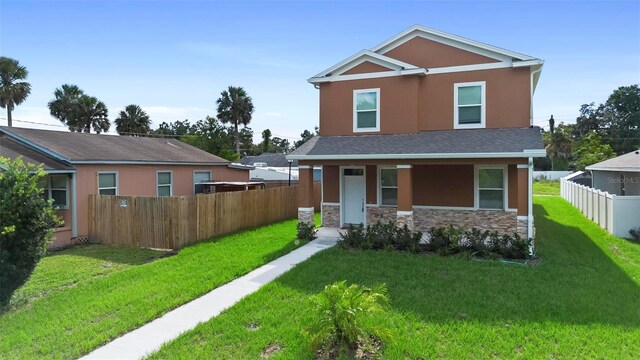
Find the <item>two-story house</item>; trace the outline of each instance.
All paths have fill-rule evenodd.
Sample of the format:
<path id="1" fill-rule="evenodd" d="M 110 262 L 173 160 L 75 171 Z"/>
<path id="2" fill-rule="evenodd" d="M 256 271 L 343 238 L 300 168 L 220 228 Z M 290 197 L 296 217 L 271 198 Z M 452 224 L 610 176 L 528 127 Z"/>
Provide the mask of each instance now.
<path id="1" fill-rule="evenodd" d="M 320 92 L 319 134 L 288 157 L 299 161 L 300 192 L 299 201 L 299 221 L 313 222 L 312 167 L 322 165 L 322 224 L 328 227 L 343 227 L 349 224 L 365 224 L 393 220 L 421 231 L 449 224 L 533 237 L 532 192 L 532 158 L 545 156 L 540 130 L 532 124 L 532 100 L 543 63 L 540 59 L 420 26 L 415 26 L 368 50 L 364 50 L 308 79 Z"/>

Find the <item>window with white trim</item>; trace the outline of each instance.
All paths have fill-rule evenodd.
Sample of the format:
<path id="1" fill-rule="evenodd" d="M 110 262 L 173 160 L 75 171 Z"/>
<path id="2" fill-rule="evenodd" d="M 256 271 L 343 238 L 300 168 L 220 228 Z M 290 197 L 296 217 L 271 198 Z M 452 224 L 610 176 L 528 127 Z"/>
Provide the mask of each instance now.
<path id="1" fill-rule="evenodd" d="M 380 101 L 379 97 L 380 93 L 380 89 L 364 89 L 362 90 L 354 90 L 354 98 L 353 102 L 354 110 L 354 123 L 353 128 L 354 132 L 380 131 Z"/>
<path id="2" fill-rule="evenodd" d="M 68 208 L 68 175 L 49 175 L 40 179 L 39 185 L 43 190 L 43 198 L 47 200 L 52 200 L 52 206 L 64 209 Z"/>
<path id="3" fill-rule="evenodd" d="M 172 171 L 157 171 L 157 196 L 172 196 Z"/>
<path id="4" fill-rule="evenodd" d="M 98 194 L 103 195 L 118 195 L 118 176 L 116 172 L 99 172 L 98 175 Z"/>
<path id="5" fill-rule="evenodd" d="M 485 82 L 475 82 L 473 83 L 458 83 L 454 85 L 454 128 L 481 128 L 485 127 Z"/>
<path id="6" fill-rule="evenodd" d="M 380 200 L 380 204 L 388 206 L 397 206 L 398 196 L 398 189 L 397 168 L 393 167 L 394 168 L 381 168 L 379 173 L 380 194 L 379 192 Z"/>
<path id="7" fill-rule="evenodd" d="M 489 167 L 482 167 L 477 170 L 478 182 L 478 209 L 505 209 L 505 168 Z"/>
<path id="8" fill-rule="evenodd" d="M 211 181 L 211 171 L 206 170 L 208 171 L 194 171 L 193 175 L 194 187 L 194 194 L 196 185 L 203 182 L 207 182 Z"/>

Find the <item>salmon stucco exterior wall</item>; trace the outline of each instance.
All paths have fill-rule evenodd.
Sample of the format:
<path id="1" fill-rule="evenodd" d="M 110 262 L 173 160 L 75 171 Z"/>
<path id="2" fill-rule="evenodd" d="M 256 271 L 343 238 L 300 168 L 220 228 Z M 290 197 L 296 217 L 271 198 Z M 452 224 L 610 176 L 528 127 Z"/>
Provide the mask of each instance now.
<path id="1" fill-rule="evenodd" d="M 528 68 L 505 68 L 480 71 L 434 74 L 423 77 L 389 77 L 325 83 L 320 85 L 320 135 L 325 136 L 372 134 L 353 131 L 353 91 L 363 89 L 380 89 L 380 131 L 374 134 L 395 134 L 434 130 L 454 130 L 454 84 L 461 83 L 484 81 L 486 97 L 486 128 L 504 128 L 515 127 L 524 128 L 530 126 L 530 73 Z"/>
<path id="2" fill-rule="evenodd" d="M 76 174 L 77 178 L 76 188 L 77 196 L 77 228 L 79 238 L 88 234 L 88 204 L 89 194 L 98 194 L 98 172 L 117 172 L 118 184 L 118 195 L 127 196 L 157 196 L 157 171 L 172 171 L 172 196 L 187 196 L 194 195 L 194 182 L 193 175 L 194 171 L 212 171 L 212 180 L 221 181 L 249 181 L 249 169 L 236 169 L 225 166 L 166 165 L 128 165 L 78 165 Z M 52 247 L 65 245 L 56 243 Z"/>

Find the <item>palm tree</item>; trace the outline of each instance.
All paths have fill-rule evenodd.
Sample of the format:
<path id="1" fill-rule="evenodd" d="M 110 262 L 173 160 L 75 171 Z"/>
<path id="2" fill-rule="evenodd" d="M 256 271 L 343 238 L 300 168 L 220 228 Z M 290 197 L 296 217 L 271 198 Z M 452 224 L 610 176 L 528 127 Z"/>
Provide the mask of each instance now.
<path id="1" fill-rule="evenodd" d="M 75 129 L 71 129 L 71 131 L 83 131 L 86 133 L 90 133 L 92 128 L 97 133 L 105 132 L 109 130 L 110 126 L 110 123 L 108 119 L 108 111 L 105 104 L 94 97 L 84 95 L 80 97 L 77 103 L 77 109 L 75 123 Z"/>
<path id="2" fill-rule="evenodd" d="M 118 118 L 115 119 L 116 131 L 121 135 L 132 135 L 134 136 L 142 134 L 148 134 L 150 131 L 151 120 L 146 112 L 142 110 L 140 106 L 132 104 L 125 107 L 124 111 L 120 111 Z"/>
<path id="3" fill-rule="evenodd" d="M 548 156 L 551 160 L 552 170 L 555 168 L 554 164 L 554 160 L 559 158 L 564 159 L 568 159 L 572 154 L 573 141 L 571 138 L 561 131 L 554 131 L 550 136 L 549 141 L 545 148 Z"/>
<path id="4" fill-rule="evenodd" d="M 28 72 L 25 66 L 20 65 L 17 60 L 6 57 L 0 57 L 0 107 L 7 109 L 7 114 L 8 126 L 12 128 L 12 112 L 16 105 L 20 104 L 29 96 L 31 89 L 31 85 L 24 81 L 28 76 Z"/>
<path id="5" fill-rule="evenodd" d="M 59 88 L 55 88 L 54 95 L 55 99 L 49 102 L 48 105 L 51 115 L 59 120 L 64 124 L 68 126 L 71 131 L 82 131 L 80 130 L 74 130 L 77 128 L 75 111 L 77 111 L 77 104 L 81 97 L 85 95 L 83 90 L 81 90 L 78 86 L 70 84 L 64 84 Z"/>
<path id="6" fill-rule="evenodd" d="M 228 89 L 221 92 L 221 97 L 217 100 L 218 110 L 218 118 L 221 122 L 232 124 L 235 130 L 236 152 L 240 154 L 240 136 L 238 128 L 241 123 L 245 127 L 250 123 L 254 108 L 251 97 L 249 97 L 244 89 L 240 87 L 229 86 Z"/>

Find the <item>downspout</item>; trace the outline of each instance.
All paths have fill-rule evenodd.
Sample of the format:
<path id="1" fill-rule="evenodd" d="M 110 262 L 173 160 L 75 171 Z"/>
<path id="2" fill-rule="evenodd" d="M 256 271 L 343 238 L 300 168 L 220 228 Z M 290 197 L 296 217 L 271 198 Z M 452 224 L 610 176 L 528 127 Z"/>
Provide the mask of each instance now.
<path id="1" fill-rule="evenodd" d="M 533 238 L 533 215 L 532 194 L 532 190 L 533 168 L 533 158 L 529 156 L 528 161 L 528 228 L 527 232 L 528 238 Z M 530 255 L 534 255 L 535 252 L 533 246 L 531 246 Z"/>
<path id="2" fill-rule="evenodd" d="M 541 72 L 542 68 L 541 64 L 540 67 L 536 70 L 531 71 L 530 78 L 530 126 L 533 126 L 534 123 L 533 118 L 533 98 L 535 89 L 534 88 L 534 75 Z"/>
<path id="3" fill-rule="evenodd" d="M 77 173 L 73 173 L 72 176 L 72 210 L 72 237 L 75 238 L 78 236 L 77 223 L 77 182 L 76 177 L 77 179 Z"/>

